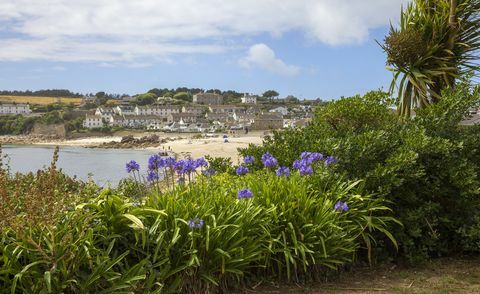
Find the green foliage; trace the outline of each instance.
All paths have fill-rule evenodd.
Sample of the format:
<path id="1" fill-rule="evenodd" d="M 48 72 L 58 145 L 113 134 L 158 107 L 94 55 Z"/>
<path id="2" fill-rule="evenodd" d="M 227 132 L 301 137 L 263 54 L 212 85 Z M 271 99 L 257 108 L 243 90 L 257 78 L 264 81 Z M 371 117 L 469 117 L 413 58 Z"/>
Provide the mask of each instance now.
<path id="1" fill-rule="evenodd" d="M 280 96 L 278 95 L 280 94 L 276 91 L 274 90 L 270 90 L 266 91 L 261 95 L 266 98 L 272 98 Z"/>
<path id="2" fill-rule="evenodd" d="M 401 13 L 400 25 L 399 29 L 391 28 L 389 35 L 385 39 L 385 44 L 381 46 L 387 54 L 387 64 L 391 66 L 394 76 L 391 87 L 392 94 L 398 82 L 399 112 L 403 115 L 410 116 L 412 108 L 423 107 L 436 102 L 440 99 L 442 90 L 454 87 L 457 80 L 471 73 L 477 73 L 480 68 L 478 62 L 480 46 L 480 31 L 478 27 L 480 19 L 480 0 L 436 1 L 416 0 L 410 2 Z"/>
<path id="3" fill-rule="evenodd" d="M 143 93 L 145 94 L 140 94 L 135 96 L 137 101 L 137 104 L 140 105 L 147 105 L 155 103 L 156 101 L 157 96 L 153 93 Z"/>
<path id="4" fill-rule="evenodd" d="M 186 102 L 192 102 L 193 96 L 190 94 L 186 92 L 178 92 L 172 97 L 175 99 L 182 100 Z"/>
<path id="5" fill-rule="evenodd" d="M 472 105 L 479 105 L 479 86 L 473 88 L 466 84 L 460 84 L 455 91 L 448 91 L 444 93 L 440 102 L 419 112 L 414 119 L 400 120 L 388 107 L 390 103 L 386 96 L 378 92 L 369 93 L 364 97 L 353 97 L 336 101 L 318 110 L 312 123 L 304 129 L 291 129 L 274 133 L 272 137 L 266 139 L 263 146 L 251 146 L 240 153 L 254 155 L 258 162 L 261 155 L 266 151 L 272 153 L 282 165 L 288 165 L 304 150 L 335 156 L 339 160 L 334 169 L 351 180 L 364 179 L 367 191 L 382 195 L 392 202 L 395 215 L 405 226 L 393 228 L 400 245 L 400 256 L 413 261 L 422 258 L 472 250 L 478 252 L 478 236 L 474 235 L 478 227 L 478 213 L 480 206 L 479 191 L 480 154 L 478 147 L 480 143 L 480 127 L 462 127 L 459 123 Z"/>
<path id="6" fill-rule="evenodd" d="M 75 206 L 59 206 L 63 212 L 48 222 L 28 222 L 21 228 L 3 226 L 0 232 L 0 281 L 3 290 L 14 293 L 98 293 L 102 292 L 148 293 L 173 292 L 192 293 L 221 292 L 263 279 L 299 281 L 317 277 L 326 269 L 337 269 L 354 260 L 358 253 L 369 255 L 376 241 L 375 233 L 384 234 L 396 244 L 387 228 L 394 221 L 382 198 L 365 194 L 360 183 L 347 181 L 319 165 L 314 175 L 305 178 L 294 172 L 290 177 L 277 177 L 273 171 L 264 170 L 241 177 L 225 174 L 209 177 L 198 176 L 196 182 L 175 188 L 160 195 L 152 193 L 141 201 L 128 197 L 136 188 L 126 180 L 117 190 L 105 189 L 97 197 Z M 53 165 L 44 175 L 48 187 L 56 182 L 57 174 Z M 250 199 L 237 199 L 237 191 L 248 187 L 255 195 Z M 333 209 L 338 200 L 348 203 L 350 210 L 342 212 Z M 205 223 L 196 229 L 189 226 L 189 221 L 196 218 L 202 219 Z M 15 199 L 15 190 L 0 190 L 0 196 Z M 11 182 L 11 178 L 2 170 L 0 181 Z M 41 215 L 42 209 L 35 213 L 35 206 L 30 206 L 34 213 Z M 44 206 L 56 202 L 52 197 Z M 63 184 L 48 191 L 57 191 Z"/>
<path id="7" fill-rule="evenodd" d="M 218 157 L 212 157 L 206 154 L 205 158 L 209 163 L 209 167 L 219 173 L 225 173 L 234 174 L 235 171 L 232 162 L 230 158 Z"/>
<path id="8" fill-rule="evenodd" d="M 27 118 L 21 115 L 7 115 L 5 116 L 0 116 L 0 135 L 18 135 L 28 133 L 33 127 L 36 118 Z"/>

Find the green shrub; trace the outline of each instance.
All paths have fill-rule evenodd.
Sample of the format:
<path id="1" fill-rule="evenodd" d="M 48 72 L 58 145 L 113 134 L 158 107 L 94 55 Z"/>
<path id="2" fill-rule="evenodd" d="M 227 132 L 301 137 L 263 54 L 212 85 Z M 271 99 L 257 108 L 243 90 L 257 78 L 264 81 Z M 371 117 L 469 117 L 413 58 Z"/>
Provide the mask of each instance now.
<path id="1" fill-rule="evenodd" d="M 314 175 L 302 176 L 296 171 L 288 177 L 280 177 L 270 170 L 264 170 L 242 176 L 236 176 L 225 173 L 214 176 L 197 176 L 195 182 L 177 186 L 161 195 L 153 191 L 143 199 L 133 199 L 125 195 L 135 190 L 135 185 L 126 180 L 117 190 L 105 189 L 96 197 L 74 207 L 68 205 L 50 222 L 28 222 L 21 231 L 2 226 L 0 244 L 0 279 L 3 289 L 13 293 L 80 292 L 135 292 L 139 293 L 166 292 L 201 293 L 222 291 L 263 279 L 300 281 L 317 277 L 327 269 L 337 269 L 353 261 L 360 252 L 370 253 L 376 241 L 375 233 L 384 234 L 396 244 L 387 228 L 394 220 L 382 197 L 374 197 L 363 192 L 363 186 L 357 182 L 350 182 L 335 174 L 321 164 L 317 164 Z M 251 190 L 253 198 L 237 199 L 238 191 L 247 188 Z M 0 190 L 0 196 L 11 197 L 16 194 L 12 189 Z M 46 173 L 47 183 L 57 174 L 52 166 Z M 340 201 L 345 202 L 349 208 L 341 210 L 334 206 Z M 12 179 L 3 172 L 0 180 L 9 183 Z"/>
<path id="2" fill-rule="evenodd" d="M 392 228 L 400 246 L 400 256 L 412 261 L 428 257 L 467 251 L 479 252 L 477 231 L 478 221 L 480 183 L 478 178 L 480 165 L 480 128 L 458 125 L 469 109 L 479 103 L 478 87 L 471 87 L 467 84 L 462 84 L 454 91 L 445 92 L 440 102 L 424 110 L 419 110 L 415 118 L 401 121 L 390 108 L 390 102 L 382 92 L 373 92 L 361 97 L 346 98 L 332 103 L 318 110 L 312 123 L 304 129 L 291 129 L 274 133 L 272 137 L 266 139 L 263 146 L 252 146 L 240 152 L 244 155 L 256 155 L 258 168 L 260 155 L 267 151 L 273 154 L 281 164 L 288 164 L 303 150 L 332 154 L 338 159 L 335 171 L 351 180 L 364 180 L 367 191 L 381 195 L 391 201 L 395 215 L 405 225 Z M 391 253 L 397 255 L 396 250 Z"/>

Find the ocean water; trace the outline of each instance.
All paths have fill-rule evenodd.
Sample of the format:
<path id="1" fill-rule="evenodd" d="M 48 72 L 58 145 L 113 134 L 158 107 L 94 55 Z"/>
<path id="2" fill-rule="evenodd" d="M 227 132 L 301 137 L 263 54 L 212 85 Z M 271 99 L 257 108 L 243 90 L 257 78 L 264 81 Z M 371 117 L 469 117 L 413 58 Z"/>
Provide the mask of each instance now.
<path id="1" fill-rule="evenodd" d="M 99 185 L 103 186 L 110 185 L 115 186 L 123 178 L 129 177 L 125 170 L 125 163 L 131 160 L 135 160 L 140 164 L 141 174 L 146 176 L 148 157 L 162 150 L 149 150 L 113 149 L 94 149 L 78 147 L 72 147 L 60 146 L 59 159 L 57 163 L 57 167 L 70 176 L 75 176 L 82 180 L 92 179 Z M 2 154 L 7 157 L 3 159 L 3 163 L 8 165 L 12 173 L 21 172 L 19 173 L 35 172 L 39 169 L 49 166 L 52 160 L 55 146 L 23 145 L 2 145 Z"/>

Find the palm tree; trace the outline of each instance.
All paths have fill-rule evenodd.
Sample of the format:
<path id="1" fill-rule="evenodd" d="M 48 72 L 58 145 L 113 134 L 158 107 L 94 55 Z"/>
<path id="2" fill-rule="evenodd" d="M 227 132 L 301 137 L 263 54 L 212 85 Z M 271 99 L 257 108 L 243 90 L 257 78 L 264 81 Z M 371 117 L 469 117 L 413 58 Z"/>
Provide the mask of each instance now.
<path id="1" fill-rule="evenodd" d="M 392 94 L 397 88 L 398 92 L 398 110 L 401 115 L 409 116 L 412 108 L 425 107 L 432 103 L 438 102 L 444 89 L 454 87 L 457 80 L 466 74 L 477 74 L 480 69 L 479 62 L 480 36 L 480 0 L 412 0 L 401 13 L 400 24 L 398 29 L 391 27 L 382 47 L 387 54 L 387 66 L 394 74 L 390 90 Z"/>

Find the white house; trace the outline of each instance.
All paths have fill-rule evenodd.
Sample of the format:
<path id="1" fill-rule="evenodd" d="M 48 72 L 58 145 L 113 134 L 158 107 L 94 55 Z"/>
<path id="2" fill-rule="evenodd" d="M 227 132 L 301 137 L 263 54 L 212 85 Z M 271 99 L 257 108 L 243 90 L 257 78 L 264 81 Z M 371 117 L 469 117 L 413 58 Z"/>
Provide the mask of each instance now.
<path id="1" fill-rule="evenodd" d="M 18 104 L 12 103 L 14 104 L 7 103 L 9 104 L 0 104 L 0 115 L 5 115 L 12 114 L 16 115 L 23 114 L 27 114 L 31 113 L 30 106 L 29 104 Z"/>
<path id="2" fill-rule="evenodd" d="M 233 114 L 236 113 L 245 113 L 246 111 L 247 110 L 243 107 L 234 106 L 230 105 L 211 105 L 213 106 L 209 106 L 209 110 L 211 113 L 218 114 L 226 114 L 230 117 L 233 117 Z"/>
<path id="3" fill-rule="evenodd" d="M 257 102 L 257 97 L 253 95 L 245 94 L 244 95 L 241 99 L 242 103 L 245 104 L 256 104 Z"/>
<path id="4" fill-rule="evenodd" d="M 91 115 L 87 114 L 85 119 L 83 122 L 83 127 L 91 129 L 94 128 L 100 128 L 104 126 L 103 120 L 101 116 L 99 115 Z"/>
<path id="5" fill-rule="evenodd" d="M 101 116 L 105 121 L 109 121 L 112 115 L 113 116 L 115 114 L 114 109 L 109 107 L 98 107 L 95 112 L 96 117 L 97 116 Z"/>
<path id="6" fill-rule="evenodd" d="M 192 105 L 188 106 L 183 106 L 182 109 L 182 113 L 193 113 L 197 115 L 201 115 L 205 113 L 207 110 L 207 108 L 203 106 L 195 105 Z"/>
<path id="7" fill-rule="evenodd" d="M 288 109 L 285 107 L 279 107 L 272 109 L 268 112 L 273 113 L 279 113 L 283 115 L 283 116 L 288 115 Z"/>
<path id="8" fill-rule="evenodd" d="M 135 109 L 133 106 L 129 105 L 119 105 L 114 108 L 114 112 L 119 115 L 135 115 Z"/>
<path id="9" fill-rule="evenodd" d="M 160 124 L 162 123 L 162 119 L 160 117 L 152 115 L 125 115 L 127 116 L 123 116 L 123 126 L 128 127 L 132 127 L 136 128 L 143 127 L 147 127 L 152 124 Z"/>
<path id="10" fill-rule="evenodd" d="M 169 105 L 149 105 L 147 106 L 136 106 L 134 110 L 135 115 L 153 115 L 165 117 L 169 116 L 171 114 L 176 113 L 180 113 L 181 108 L 179 106 Z"/>

